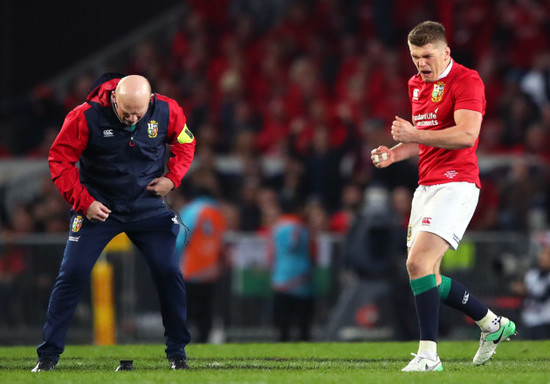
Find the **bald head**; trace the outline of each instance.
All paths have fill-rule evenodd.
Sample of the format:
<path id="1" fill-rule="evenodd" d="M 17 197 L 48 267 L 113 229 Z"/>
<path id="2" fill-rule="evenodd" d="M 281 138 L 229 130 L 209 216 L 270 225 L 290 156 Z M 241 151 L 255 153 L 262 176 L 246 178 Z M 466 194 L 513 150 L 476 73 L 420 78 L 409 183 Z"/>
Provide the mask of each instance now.
<path id="1" fill-rule="evenodd" d="M 136 124 L 147 112 L 151 98 L 151 88 L 149 82 L 145 77 L 137 75 L 130 75 L 121 79 L 116 88 L 113 97 L 114 105 L 116 112 L 123 123 L 129 126 Z"/>

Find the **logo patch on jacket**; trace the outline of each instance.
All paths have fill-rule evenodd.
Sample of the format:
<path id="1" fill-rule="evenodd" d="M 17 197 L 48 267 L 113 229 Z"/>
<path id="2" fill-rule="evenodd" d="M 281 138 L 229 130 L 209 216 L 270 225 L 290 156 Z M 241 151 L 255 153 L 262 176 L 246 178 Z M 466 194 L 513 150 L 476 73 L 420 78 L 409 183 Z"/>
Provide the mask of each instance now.
<path id="1" fill-rule="evenodd" d="M 158 134 L 158 122 L 154 120 L 152 120 L 148 122 L 148 126 L 147 131 L 149 139 L 150 138 L 156 138 Z"/>
<path id="2" fill-rule="evenodd" d="M 73 220 L 71 227 L 72 232 L 77 232 L 81 229 L 83 221 L 83 216 L 79 215 L 77 215 Z"/>
<path id="3" fill-rule="evenodd" d="M 441 102 L 444 91 L 445 83 L 441 81 L 438 81 L 438 82 L 434 84 L 434 87 L 431 96 L 431 101 L 434 102 Z"/>

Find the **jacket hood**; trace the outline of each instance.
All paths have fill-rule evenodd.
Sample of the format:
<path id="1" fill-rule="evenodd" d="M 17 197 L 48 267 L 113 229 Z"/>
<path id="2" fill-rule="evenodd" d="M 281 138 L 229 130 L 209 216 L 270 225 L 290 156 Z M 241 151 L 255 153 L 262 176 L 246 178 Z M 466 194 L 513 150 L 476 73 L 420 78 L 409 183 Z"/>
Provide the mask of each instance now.
<path id="1" fill-rule="evenodd" d="M 86 101 L 93 101 L 105 106 L 110 104 L 110 92 L 114 90 L 121 78 L 125 77 L 124 74 L 112 72 L 109 72 L 102 75 L 95 81 L 90 90 L 86 99 Z"/>

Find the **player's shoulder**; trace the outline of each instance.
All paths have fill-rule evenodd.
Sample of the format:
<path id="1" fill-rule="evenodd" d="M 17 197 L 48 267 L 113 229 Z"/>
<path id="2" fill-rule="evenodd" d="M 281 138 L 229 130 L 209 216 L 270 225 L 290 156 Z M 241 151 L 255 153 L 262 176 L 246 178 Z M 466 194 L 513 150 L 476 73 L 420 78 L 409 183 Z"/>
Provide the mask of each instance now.
<path id="1" fill-rule="evenodd" d="M 455 78 L 462 79 L 481 80 L 481 78 L 479 74 L 476 70 L 472 69 L 458 63 L 454 62 L 453 65 L 451 72 Z"/>

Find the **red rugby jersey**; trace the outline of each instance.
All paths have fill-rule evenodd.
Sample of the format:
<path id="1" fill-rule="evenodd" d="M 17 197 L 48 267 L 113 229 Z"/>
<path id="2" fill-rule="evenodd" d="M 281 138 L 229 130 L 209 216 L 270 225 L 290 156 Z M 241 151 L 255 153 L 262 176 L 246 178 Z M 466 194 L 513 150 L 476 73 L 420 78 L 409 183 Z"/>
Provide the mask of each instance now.
<path id="1" fill-rule="evenodd" d="M 456 125 L 454 119 L 454 111 L 462 109 L 477 111 L 484 115 L 486 106 L 485 87 L 478 73 L 453 61 L 449 73 L 435 82 L 424 82 L 419 74 L 412 76 L 408 83 L 409 97 L 412 107 L 413 123 L 417 129 L 439 130 Z M 475 152 L 478 145 L 479 138 L 472 147 L 454 150 L 450 150 L 423 145 L 419 145 L 419 185 L 431 185 L 452 182 L 471 182 L 480 187 L 478 160 Z"/>

